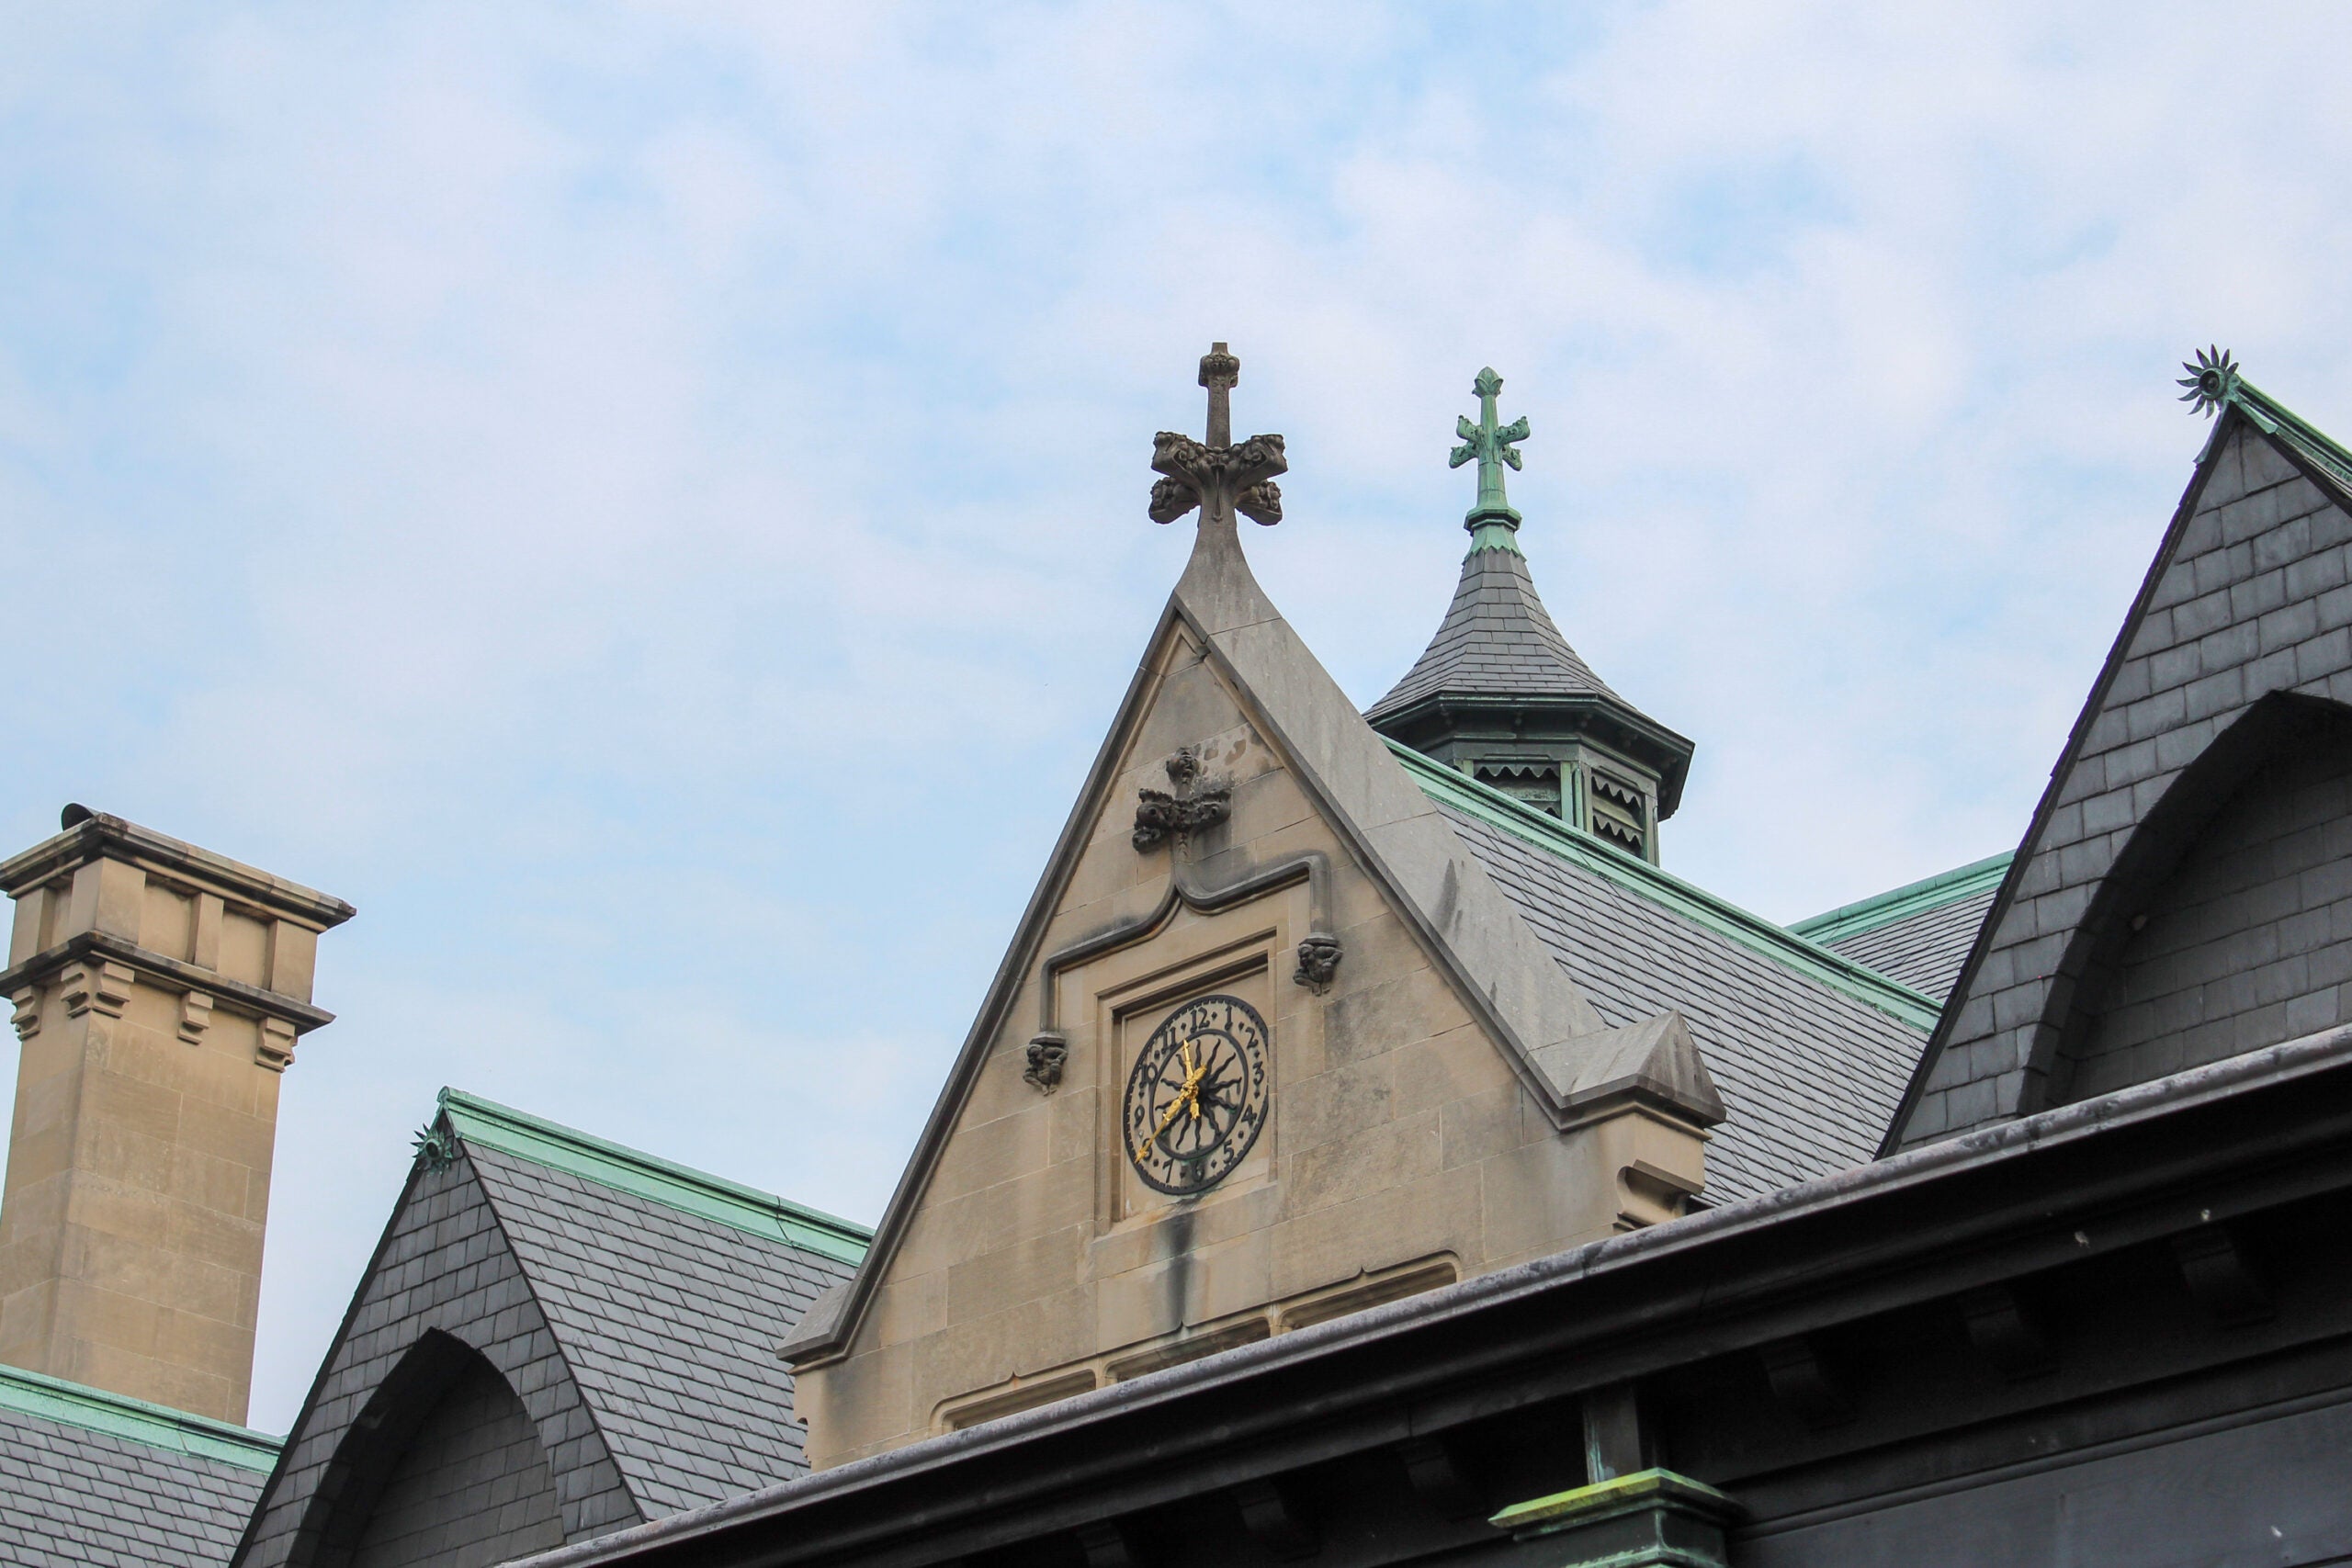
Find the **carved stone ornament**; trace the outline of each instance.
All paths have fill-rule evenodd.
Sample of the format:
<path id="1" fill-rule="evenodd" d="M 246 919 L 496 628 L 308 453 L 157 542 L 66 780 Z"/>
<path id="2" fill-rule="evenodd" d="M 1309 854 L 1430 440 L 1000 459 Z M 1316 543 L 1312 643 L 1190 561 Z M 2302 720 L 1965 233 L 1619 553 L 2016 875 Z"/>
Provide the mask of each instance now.
<path id="1" fill-rule="evenodd" d="M 1198 751 L 1190 747 L 1180 750 L 1164 763 L 1173 792 L 1141 788 L 1131 841 L 1138 852 L 1147 852 L 1167 840 L 1226 822 L 1230 813 L 1230 784 L 1204 778 Z"/>
<path id="2" fill-rule="evenodd" d="M 1256 434 L 1237 445 L 1231 439 L 1229 392 L 1238 384 L 1239 363 L 1224 343 L 1216 343 L 1200 363 L 1199 383 L 1208 390 L 1207 438 L 1204 443 L 1175 432 L 1157 433 L 1151 467 L 1163 477 L 1152 488 L 1148 513 L 1155 523 L 1169 524 L 1196 508 L 1203 509 L 1204 521 L 1215 521 L 1237 512 L 1266 526 L 1278 523 L 1282 516 L 1280 489 L 1272 480 L 1288 468 L 1281 434 Z"/>
<path id="3" fill-rule="evenodd" d="M 1294 977 L 1295 983 L 1308 987 L 1317 996 L 1329 990 L 1343 956 L 1341 942 L 1337 936 L 1325 933 L 1311 933 L 1299 942 L 1296 950 L 1297 968 Z"/>
<path id="4" fill-rule="evenodd" d="M 1026 1048 L 1027 1067 L 1023 1076 L 1024 1081 L 1045 1094 L 1052 1094 L 1061 1082 L 1069 1049 L 1067 1039 L 1057 1032 L 1041 1032 L 1031 1040 Z"/>

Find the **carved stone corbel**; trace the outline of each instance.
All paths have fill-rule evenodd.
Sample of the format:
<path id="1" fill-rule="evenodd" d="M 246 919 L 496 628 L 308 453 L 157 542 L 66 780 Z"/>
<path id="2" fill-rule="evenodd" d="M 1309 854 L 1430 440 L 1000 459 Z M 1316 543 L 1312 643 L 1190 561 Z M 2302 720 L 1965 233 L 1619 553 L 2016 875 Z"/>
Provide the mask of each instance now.
<path id="1" fill-rule="evenodd" d="M 1959 1304 L 1972 1345 L 2008 1381 L 2020 1381 L 2046 1374 L 2056 1369 L 2056 1358 L 2034 1317 L 2008 1286 L 1996 1284 L 1973 1289 L 1961 1296 Z"/>
<path id="2" fill-rule="evenodd" d="M 1821 1429 L 1853 1419 L 1855 1408 L 1839 1381 L 1825 1364 L 1809 1337 L 1799 1336 L 1759 1346 L 1759 1356 L 1775 1397 L 1810 1428 Z"/>
<path id="3" fill-rule="evenodd" d="M 1407 1440 L 1396 1450 L 1414 1493 L 1442 1517 L 1450 1519 L 1464 1517 L 1480 1511 L 1481 1500 L 1476 1488 L 1453 1449 L 1441 1438 L 1424 1437 Z"/>
<path id="4" fill-rule="evenodd" d="M 1045 1094 L 1052 1095 L 1062 1080 L 1069 1047 L 1067 1038 L 1058 1032 L 1049 1031 L 1038 1032 L 1026 1046 L 1026 1069 L 1023 1076 L 1024 1081 Z"/>
<path id="5" fill-rule="evenodd" d="M 10 997 L 14 1010 L 11 1021 L 20 1042 L 29 1040 L 40 1029 L 39 988 L 27 987 L 14 991 Z"/>
<path id="6" fill-rule="evenodd" d="M 1257 1478 L 1242 1482 L 1230 1490 L 1248 1532 L 1272 1555 L 1286 1560 L 1304 1558 L 1321 1550 L 1321 1535 L 1313 1518 L 1303 1510 L 1295 1497 L 1273 1480 Z"/>
<path id="7" fill-rule="evenodd" d="M 1294 976 L 1295 983 L 1306 987 L 1318 996 L 1327 992 L 1332 984 L 1343 954 L 1340 942 L 1337 936 L 1326 933 L 1311 933 L 1296 946 L 1297 967 Z"/>
<path id="8" fill-rule="evenodd" d="M 264 1017 L 259 1022 L 255 1056 L 256 1064 L 272 1071 L 284 1072 L 290 1065 L 295 1054 L 296 1032 L 292 1023 L 277 1018 Z"/>
<path id="9" fill-rule="evenodd" d="M 69 1016 L 79 1016 L 94 1010 L 104 1016 L 119 1017 L 128 1003 L 135 975 L 130 967 L 109 961 L 92 959 L 74 963 L 61 975 L 61 990 Z"/>
<path id="10" fill-rule="evenodd" d="M 2266 1319 L 2275 1314 L 2275 1305 L 2267 1289 L 2225 1225 L 2210 1222 L 2197 1229 L 2175 1235 L 2169 1245 L 2188 1291 L 2221 1326 L 2233 1327 Z"/>
<path id="11" fill-rule="evenodd" d="M 209 993 L 192 990 L 182 994 L 177 1031 L 179 1039 L 189 1044 L 200 1044 L 210 1024 L 213 998 Z"/>

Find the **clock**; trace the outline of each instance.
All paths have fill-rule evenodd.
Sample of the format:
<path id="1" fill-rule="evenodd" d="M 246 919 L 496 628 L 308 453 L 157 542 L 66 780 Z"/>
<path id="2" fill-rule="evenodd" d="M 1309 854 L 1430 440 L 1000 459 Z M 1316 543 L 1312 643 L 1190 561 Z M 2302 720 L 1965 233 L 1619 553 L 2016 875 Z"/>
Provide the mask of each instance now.
<path id="1" fill-rule="evenodd" d="M 1154 1031 L 1136 1059 L 1127 1082 L 1122 1122 L 1126 1153 L 1141 1180 L 1159 1191 L 1181 1196 L 1202 1192 L 1233 1171 L 1250 1152 L 1264 1123 L 1269 1092 L 1269 1052 L 1267 1025 L 1250 1003 L 1221 993 L 1194 998 L 1175 1010 Z"/>

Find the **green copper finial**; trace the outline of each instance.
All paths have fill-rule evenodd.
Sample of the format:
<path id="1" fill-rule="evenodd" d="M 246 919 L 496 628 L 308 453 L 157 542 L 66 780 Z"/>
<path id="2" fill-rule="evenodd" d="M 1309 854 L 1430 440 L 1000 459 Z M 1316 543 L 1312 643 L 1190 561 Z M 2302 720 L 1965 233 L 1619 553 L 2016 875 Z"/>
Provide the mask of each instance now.
<path id="1" fill-rule="evenodd" d="M 2242 379 L 2239 367 L 2231 353 L 2214 346 L 2196 352 L 2195 360 L 2183 362 L 2182 367 L 2190 373 L 2176 381 L 2187 389 L 2178 400 L 2192 403 L 2192 412 L 2211 417 L 2222 407 L 2237 397 Z"/>
<path id="2" fill-rule="evenodd" d="M 1477 500 L 1465 517 L 1464 526 L 1473 536 L 1472 550 L 1487 548 L 1518 549 L 1513 536 L 1521 518 L 1507 502 L 1503 468 L 1520 469 L 1523 462 L 1515 444 L 1529 438 L 1529 424 L 1524 415 L 1507 426 L 1499 425 L 1496 401 L 1504 381 L 1490 367 L 1482 368 L 1472 386 L 1482 405 L 1479 422 L 1475 424 L 1466 417 L 1457 418 L 1457 436 L 1462 444 L 1452 450 L 1449 466 L 1456 468 L 1476 457 L 1478 463 Z"/>

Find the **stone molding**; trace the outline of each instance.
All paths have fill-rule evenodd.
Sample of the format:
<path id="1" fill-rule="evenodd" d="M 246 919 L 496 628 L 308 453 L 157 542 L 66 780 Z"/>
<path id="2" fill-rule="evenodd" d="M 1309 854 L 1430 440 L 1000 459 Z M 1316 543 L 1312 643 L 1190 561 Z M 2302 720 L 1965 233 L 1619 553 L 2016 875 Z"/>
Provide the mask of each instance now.
<path id="1" fill-rule="evenodd" d="M 333 1021 L 335 1014 L 282 993 L 254 986 L 144 948 L 106 931 L 84 931 L 0 973 L 0 991 L 15 1003 L 14 1023 L 21 1039 L 38 1031 L 38 991 L 55 980 L 65 987 L 69 1017 L 91 1010 L 119 1017 L 130 983 L 139 978 L 181 995 L 180 1037 L 194 1044 L 209 1025 L 216 1006 L 263 1020 L 265 1037 L 277 1023 L 288 1043 L 288 1060 L 293 1038 Z"/>

